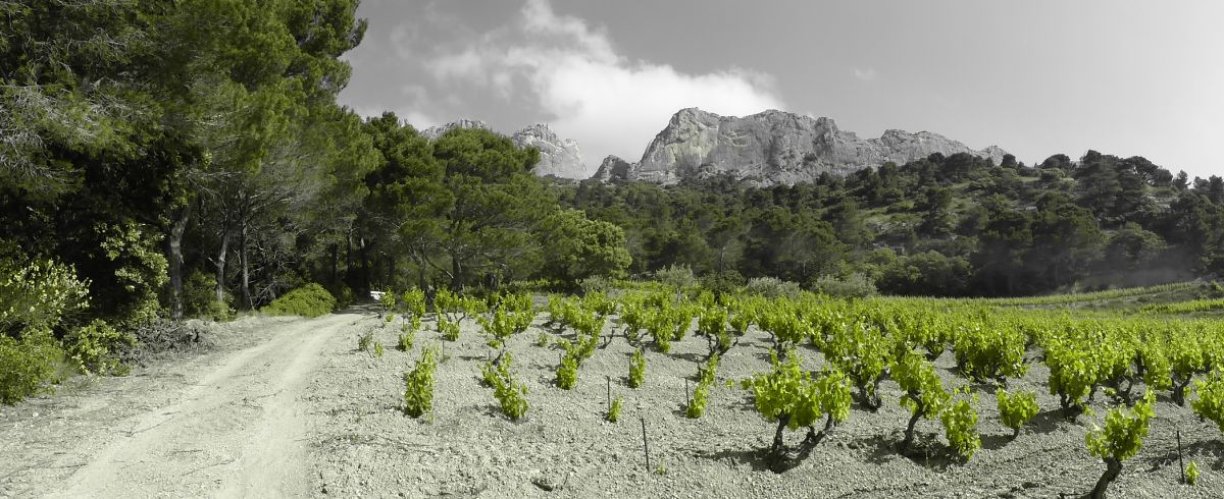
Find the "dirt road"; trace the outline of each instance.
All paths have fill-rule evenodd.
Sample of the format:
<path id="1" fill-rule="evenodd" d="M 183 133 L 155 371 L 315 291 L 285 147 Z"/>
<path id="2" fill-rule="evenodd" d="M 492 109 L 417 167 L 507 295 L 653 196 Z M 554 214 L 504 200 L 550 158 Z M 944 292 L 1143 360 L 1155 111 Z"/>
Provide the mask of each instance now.
<path id="1" fill-rule="evenodd" d="M 252 333 L 262 340 L 257 345 L 225 351 L 129 379 L 102 379 L 92 385 L 9 410 L 28 414 L 12 414 L 13 425 L 0 426 L 5 431 L 0 468 L 0 496 L 99 497 L 306 497 L 306 426 L 302 393 L 326 343 L 342 341 L 346 327 L 358 321 L 359 315 L 334 315 L 314 320 L 278 321 Z M 49 404 L 40 418 L 36 414 L 41 404 Z M 141 394 L 156 400 L 140 402 Z"/>

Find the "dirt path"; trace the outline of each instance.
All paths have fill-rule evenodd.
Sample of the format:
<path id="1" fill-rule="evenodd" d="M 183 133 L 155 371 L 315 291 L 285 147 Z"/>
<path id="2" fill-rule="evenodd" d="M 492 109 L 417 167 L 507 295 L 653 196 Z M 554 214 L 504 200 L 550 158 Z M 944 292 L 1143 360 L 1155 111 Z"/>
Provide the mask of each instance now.
<path id="1" fill-rule="evenodd" d="M 307 466 L 305 406 L 299 402 L 311 373 L 319 361 L 319 355 L 327 341 L 340 339 L 344 330 L 361 316 L 336 315 L 273 325 L 267 340 L 256 346 L 216 355 L 207 367 L 189 364 L 159 377 L 180 375 L 189 382 L 162 403 L 119 420 L 99 434 L 80 439 L 78 448 L 59 449 L 56 462 L 71 469 L 73 460 L 82 465 L 69 475 L 53 481 L 31 480 L 26 490 L 16 486 L 10 491 L 0 482 L 0 496 L 46 495 L 53 497 L 299 497 L 308 495 L 304 487 Z M 46 414 L 71 424 L 71 414 Z M 79 405 L 95 406 L 85 393 Z"/>

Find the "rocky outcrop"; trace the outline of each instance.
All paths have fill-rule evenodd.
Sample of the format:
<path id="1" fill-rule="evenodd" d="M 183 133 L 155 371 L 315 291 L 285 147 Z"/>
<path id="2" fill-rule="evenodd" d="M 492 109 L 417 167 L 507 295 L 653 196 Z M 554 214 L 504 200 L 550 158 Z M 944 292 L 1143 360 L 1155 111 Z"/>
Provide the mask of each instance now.
<path id="1" fill-rule="evenodd" d="M 629 175 L 634 165 L 614 155 L 609 155 L 603 161 L 595 173 L 591 178 L 605 183 L 612 182 L 625 182 L 630 180 Z"/>
<path id="2" fill-rule="evenodd" d="M 540 160 L 534 170 L 537 175 L 544 176 L 550 175 L 562 178 L 577 179 L 584 179 L 590 176 L 591 172 L 583 161 L 580 150 L 577 143 L 570 139 L 560 139 L 546 124 L 536 124 L 516 132 L 511 138 L 519 147 L 534 147 L 540 151 Z"/>
<path id="3" fill-rule="evenodd" d="M 540 176 L 553 176 L 572 179 L 585 179 L 591 175 L 591 171 L 583 161 L 578 144 L 573 140 L 560 138 L 545 124 L 536 124 L 515 132 L 510 138 L 518 147 L 534 147 L 540 151 L 540 159 L 533 171 Z M 453 129 L 492 129 L 483 122 L 478 120 L 462 119 L 454 122 L 428 128 L 422 131 L 421 135 L 433 141 Z"/>
<path id="4" fill-rule="evenodd" d="M 492 130 L 483 121 L 466 119 L 461 119 L 443 125 L 433 126 L 421 131 L 421 135 L 432 141 L 444 134 L 454 129 L 479 129 Z"/>
<path id="5" fill-rule="evenodd" d="M 937 153 L 948 155 L 963 152 L 1000 161 L 1005 152 L 996 147 L 974 150 L 961 143 L 930 132 L 911 133 L 900 130 L 888 130 L 880 138 L 862 139 L 852 132 L 842 131 L 830 118 L 816 118 L 773 110 L 744 117 L 726 117 L 691 108 L 679 111 L 649 145 L 639 163 L 629 167 L 623 178 L 665 184 L 674 183 L 684 178 L 726 174 L 761 185 L 786 184 L 814 180 L 824 173 L 842 175 L 889 161 L 901 164 Z"/>

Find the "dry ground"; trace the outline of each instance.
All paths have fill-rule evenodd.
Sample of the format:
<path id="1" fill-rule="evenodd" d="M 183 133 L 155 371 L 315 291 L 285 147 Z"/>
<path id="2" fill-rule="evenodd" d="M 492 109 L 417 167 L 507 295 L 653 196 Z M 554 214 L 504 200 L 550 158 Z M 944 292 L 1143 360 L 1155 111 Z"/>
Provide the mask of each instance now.
<path id="1" fill-rule="evenodd" d="M 124 378 L 78 378 L 53 395 L 0 409 L 0 497 L 425 497 L 437 495 L 495 497 L 1051 497 L 1087 492 L 1104 468 L 1086 452 L 1082 439 L 1096 417 L 1068 423 L 1057 414 L 1057 400 L 1044 392 L 1046 370 L 1038 364 L 1016 386 L 1038 390 L 1042 413 L 1016 441 L 999 422 L 992 395 L 984 392 L 977 403 L 984 447 L 965 465 L 949 459 L 938 421 L 921 421 L 918 427 L 926 455 L 914 459 L 895 452 L 907 417 L 895 383 L 883 383 L 884 407 L 875 414 L 855 407 L 849 420 L 793 469 L 777 475 L 761 459 L 774 427 L 757 416 L 746 393 L 723 384 L 768 368 L 766 335 L 752 332 L 723 359 L 706 415 L 698 420 L 684 419 L 685 379 L 694 377 L 706 344 L 703 338 L 685 337 L 668 356 L 649 351 L 646 386 L 634 391 L 624 384 L 631 349 L 620 337 L 583 365 L 577 389 L 568 392 L 552 386 L 559 350 L 535 345 L 541 330 L 537 327 L 511 340 L 518 378 L 528 384 L 530 409 L 525 420 L 513 424 L 500 414 L 490 390 L 479 385 L 479 367 L 490 351 L 476 325 L 465 323 L 460 342 L 441 342 L 428 320 L 411 353 L 393 350 L 399 327 L 387 326 L 373 314 L 354 312 L 312 320 L 252 318 L 221 326 L 214 352 L 138 369 Z M 1224 445 L 1220 431 L 1162 397 L 1143 452 L 1127 464 L 1110 497 L 1224 497 Z M 430 344 L 444 347 L 445 359 L 438 367 L 434 415 L 424 421 L 402 415 L 403 373 Z M 1204 472 L 1197 487 L 1180 485 L 1174 431 L 1180 427 L 1186 460 L 1196 460 Z M 626 405 L 619 424 L 604 423 L 607 377 Z M 358 336 L 370 330 L 387 349 L 381 359 L 356 350 Z M 936 361 L 947 387 L 960 384 L 947 354 Z M 645 419 L 653 469 L 645 469 L 640 419 Z M 820 366 L 819 354 L 803 351 L 809 365 Z M 802 433 L 788 433 L 788 442 L 797 445 Z"/>

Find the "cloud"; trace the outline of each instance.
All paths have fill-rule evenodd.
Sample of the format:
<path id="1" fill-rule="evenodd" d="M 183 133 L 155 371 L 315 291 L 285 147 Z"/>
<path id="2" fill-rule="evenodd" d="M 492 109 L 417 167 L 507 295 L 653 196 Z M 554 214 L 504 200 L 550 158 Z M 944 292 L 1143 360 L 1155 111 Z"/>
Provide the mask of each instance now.
<path id="1" fill-rule="evenodd" d="M 701 74 L 685 73 L 665 63 L 633 60 L 617 52 L 609 33 L 579 18 L 555 14 L 547 0 L 528 0 L 518 15 L 510 24 L 473 38 L 469 42 L 440 51 L 425 63 L 425 70 L 444 87 L 473 86 L 505 100 L 511 100 L 543 114 L 559 135 L 578 140 L 587 162 L 594 167 L 608 154 L 614 154 L 636 161 L 650 140 L 665 126 L 671 115 L 681 108 L 696 107 L 723 115 L 744 115 L 783 107 L 769 75 L 740 68 L 732 68 Z"/>
<path id="2" fill-rule="evenodd" d="M 855 78 L 861 81 L 868 82 L 876 81 L 878 75 L 876 70 L 873 68 L 866 68 L 866 69 L 855 67 L 852 71 Z"/>

